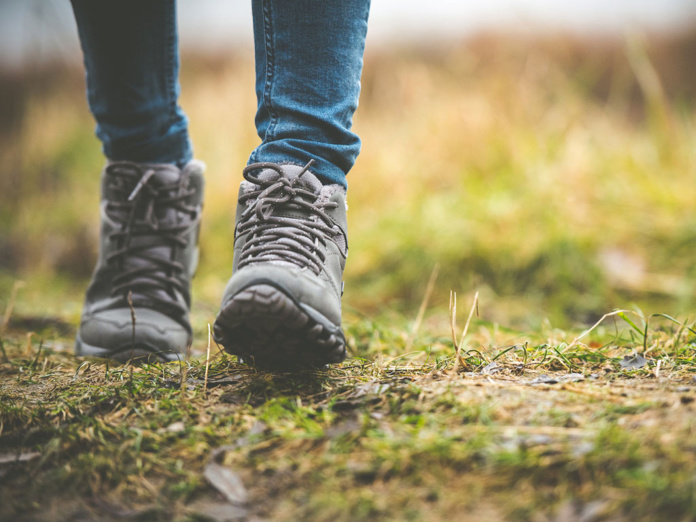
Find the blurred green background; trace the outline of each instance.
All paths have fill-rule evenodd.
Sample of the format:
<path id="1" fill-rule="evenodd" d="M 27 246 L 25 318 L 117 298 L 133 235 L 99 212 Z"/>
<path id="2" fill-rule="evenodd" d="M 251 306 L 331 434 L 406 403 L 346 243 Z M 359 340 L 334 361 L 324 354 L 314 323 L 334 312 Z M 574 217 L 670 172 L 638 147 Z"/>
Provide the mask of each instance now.
<path id="1" fill-rule="evenodd" d="M 638 307 L 644 311 L 684 316 L 695 311 L 696 248 L 696 30 L 683 27 L 672 31 L 593 33 L 478 31 L 440 41 L 402 39 L 368 47 L 360 106 L 354 126 L 363 140 L 363 151 L 349 178 L 350 257 L 346 274 L 345 316 L 348 323 L 365 319 L 414 318 L 433 267 L 439 264 L 439 275 L 424 326 L 446 332 L 449 289 L 459 292 L 461 302 L 479 290 L 481 318 L 515 328 L 536 328 L 545 323 L 564 328 L 588 324 L 615 308 Z M 15 304 L 16 317 L 57 317 L 77 323 L 84 289 L 96 258 L 99 172 L 104 162 L 84 97 L 83 71 L 75 61 L 57 60 L 3 69 L 0 76 L 0 309 L 8 302 L 15 281 L 25 281 Z M 196 155 L 209 165 L 200 270 L 194 284 L 194 323 L 201 336 L 214 315 L 232 264 L 232 223 L 241 169 L 258 141 L 253 124 L 255 107 L 253 61 L 248 49 L 183 49 L 181 104 L 189 116 Z"/>

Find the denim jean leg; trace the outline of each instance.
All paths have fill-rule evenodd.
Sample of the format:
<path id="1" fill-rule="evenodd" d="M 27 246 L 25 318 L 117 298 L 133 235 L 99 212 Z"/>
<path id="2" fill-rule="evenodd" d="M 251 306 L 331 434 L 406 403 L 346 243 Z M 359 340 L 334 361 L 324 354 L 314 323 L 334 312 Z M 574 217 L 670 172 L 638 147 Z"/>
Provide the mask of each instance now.
<path id="1" fill-rule="evenodd" d="M 312 158 L 315 162 L 312 170 L 325 181 L 346 186 L 345 176 L 352 167 L 360 150 L 360 139 L 351 131 L 353 115 L 358 105 L 370 0 L 252 0 L 255 42 L 257 111 L 256 128 L 263 143 L 251 153 L 250 163 L 261 161 L 304 165 Z"/>
<path id="2" fill-rule="evenodd" d="M 138 162 L 186 164 L 193 156 L 188 133 L 187 118 L 178 104 L 179 89 L 178 76 L 179 64 L 176 19 L 176 2 L 172 0 L 71 0 L 83 51 L 86 74 L 88 103 L 97 123 L 96 134 L 102 142 L 105 155 L 112 160 L 126 160 Z"/>

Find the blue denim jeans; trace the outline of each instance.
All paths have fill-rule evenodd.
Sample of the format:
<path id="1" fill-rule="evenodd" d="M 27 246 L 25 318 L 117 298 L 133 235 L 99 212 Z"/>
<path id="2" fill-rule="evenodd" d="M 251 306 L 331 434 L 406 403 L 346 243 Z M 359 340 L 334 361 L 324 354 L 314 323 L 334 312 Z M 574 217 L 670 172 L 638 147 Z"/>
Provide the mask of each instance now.
<path id="1" fill-rule="evenodd" d="M 370 0 L 252 0 L 255 44 L 257 111 L 255 122 L 261 143 L 251 154 L 249 162 L 262 161 L 305 165 L 312 158 L 315 162 L 312 170 L 326 181 L 346 185 L 345 176 L 353 165 L 360 149 L 360 139 L 351 131 L 353 115 L 357 107 Z M 175 2 L 171 0 L 72 0 L 84 56 L 89 106 L 97 122 L 97 133 L 108 159 L 185 164 L 193 157 L 185 115 L 178 104 L 179 87 L 178 76 L 179 65 Z"/>

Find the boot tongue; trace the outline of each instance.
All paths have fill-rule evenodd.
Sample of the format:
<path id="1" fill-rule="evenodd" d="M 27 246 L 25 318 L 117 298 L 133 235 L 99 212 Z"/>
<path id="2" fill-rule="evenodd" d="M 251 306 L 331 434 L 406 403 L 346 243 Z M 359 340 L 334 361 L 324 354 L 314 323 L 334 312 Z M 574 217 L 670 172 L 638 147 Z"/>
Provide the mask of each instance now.
<path id="1" fill-rule="evenodd" d="M 154 181 L 155 181 L 162 185 L 167 185 L 176 183 L 182 178 L 182 171 L 174 165 L 168 164 L 156 164 L 151 167 L 154 172 L 152 176 Z"/>
<path id="2" fill-rule="evenodd" d="M 120 217 L 121 222 L 126 223 L 132 219 L 132 231 L 127 243 L 137 254 L 128 256 L 123 260 L 123 269 L 134 270 L 150 268 L 157 268 L 162 275 L 173 276 L 171 272 L 149 259 L 160 259 L 164 261 L 170 261 L 176 258 L 172 243 L 161 230 L 186 224 L 190 218 L 187 214 L 153 199 L 152 195 L 148 193 L 148 187 L 139 185 L 147 185 L 160 190 L 160 199 L 176 195 L 181 185 L 190 174 L 186 169 L 182 170 L 171 164 L 139 165 L 140 178 L 133 178 L 126 191 L 121 192 L 120 198 L 128 198 L 128 193 L 132 194 L 136 193 L 133 200 L 134 208 Z M 139 292 L 133 296 L 134 302 L 148 302 L 148 296 L 157 297 L 166 301 L 168 297 L 168 291 L 158 288 L 152 288 L 143 293 Z M 148 273 L 133 278 L 132 284 L 146 284 L 151 280 Z M 125 164 L 124 169 L 131 165 Z M 161 190 L 166 186 L 168 190 Z"/>
<path id="3" fill-rule="evenodd" d="M 167 205 L 161 204 L 161 200 L 169 197 L 176 196 L 185 180 L 183 179 L 186 174 L 173 165 L 162 164 L 164 165 L 154 165 L 149 169 L 144 169 L 143 177 L 135 187 L 132 195 L 141 190 L 146 192 L 134 198 L 135 208 L 135 216 L 138 221 L 150 219 L 155 221 L 155 228 L 170 226 L 174 226 L 179 223 L 182 217 L 181 213 Z M 158 190 L 159 195 L 154 198 L 148 192 L 146 187 L 138 187 L 144 183 Z"/>
<path id="4" fill-rule="evenodd" d="M 316 194 L 320 192 L 323 186 L 320 180 L 308 170 L 303 167 L 295 165 L 281 165 L 284 177 L 290 180 L 297 180 L 295 185 L 307 189 Z M 282 177 L 278 172 L 272 169 L 264 169 L 257 177 L 262 181 L 274 181 Z M 256 186 L 250 183 L 244 182 L 251 186 L 249 188 L 253 190 Z"/>
<path id="5" fill-rule="evenodd" d="M 179 183 L 183 176 L 190 176 L 188 171 L 179 169 L 173 164 L 138 164 L 122 161 L 124 162 L 110 162 L 107 167 L 118 174 L 103 176 L 102 189 L 103 199 L 114 201 L 124 201 L 135 195 L 134 191 L 138 192 L 144 189 L 142 185 L 146 184 L 156 187 L 171 186 Z"/>

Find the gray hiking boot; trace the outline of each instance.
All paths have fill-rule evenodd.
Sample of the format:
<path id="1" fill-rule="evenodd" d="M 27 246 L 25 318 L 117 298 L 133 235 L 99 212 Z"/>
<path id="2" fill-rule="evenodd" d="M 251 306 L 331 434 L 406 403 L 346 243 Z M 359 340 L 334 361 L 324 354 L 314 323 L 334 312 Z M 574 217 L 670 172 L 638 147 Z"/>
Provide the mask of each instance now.
<path id="1" fill-rule="evenodd" d="M 198 259 L 198 235 L 203 196 L 203 163 L 194 160 L 181 169 L 169 164 L 143 164 L 128 162 L 109 162 L 102 173 L 101 231 L 98 262 L 88 289 L 75 347 L 76 354 L 109 358 L 125 362 L 133 358 L 166 361 L 181 359 L 191 342 L 192 332 L 189 320 L 190 294 L 190 280 L 195 271 Z"/>
<path id="2" fill-rule="evenodd" d="M 316 366 L 343 361 L 346 355 L 344 335 L 341 328 L 341 308 L 342 278 L 347 252 L 345 189 L 338 185 L 324 185 L 308 170 L 312 162 L 304 167 L 263 163 L 249 165 L 243 172 L 245 179 L 240 188 L 236 217 L 233 274 L 225 290 L 220 311 L 214 325 L 214 339 L 230 353 L 238 355 L 244 362 L 263 367 L 288 369 Z"/>

